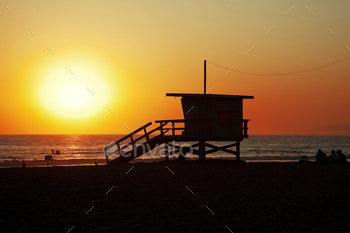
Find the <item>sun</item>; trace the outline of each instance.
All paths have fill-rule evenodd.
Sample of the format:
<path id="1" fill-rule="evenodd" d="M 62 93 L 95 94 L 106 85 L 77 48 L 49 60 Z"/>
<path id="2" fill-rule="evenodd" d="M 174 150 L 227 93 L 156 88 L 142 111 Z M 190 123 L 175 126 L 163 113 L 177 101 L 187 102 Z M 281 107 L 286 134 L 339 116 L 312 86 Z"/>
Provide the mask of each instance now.
<path id="1" fill-rule="evenodd" d="M 60 95 L 60 99 L 63 105 L 64 105 L 71 108 L 80 108 L 87 104 L 89 99 L 89 93 L 86 91 L 89 90 L 82 85 L 75 84 L 71 84 L 63 88 Z"/>
<path id="2" fill-rule="evenodd" d="M 79 119 L 91 117 L 97 114 L 104 109 L 110 101 L 111 98 L 110 93 L 110 88 L 105 78 L 86 67 L 82 66 L 75 66 L 74 69 L 75 73 L 73 74 L 63 68 L 56 69 L 52 71 L 43 78 L 43 82 L 41 85 L 39 98 L 46 110 L 59 117 L 70 119 Z"/>

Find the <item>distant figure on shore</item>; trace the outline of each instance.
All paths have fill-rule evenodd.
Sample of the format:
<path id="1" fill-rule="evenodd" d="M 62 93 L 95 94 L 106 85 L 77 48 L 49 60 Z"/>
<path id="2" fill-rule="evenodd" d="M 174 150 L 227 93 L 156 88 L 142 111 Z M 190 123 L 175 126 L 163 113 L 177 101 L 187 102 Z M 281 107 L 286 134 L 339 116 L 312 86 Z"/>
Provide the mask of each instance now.
<path id="1" fill-rule="evenodd" d="M 302 156 L 302 159 L 298 161 L 300 162 L 298 163 L 302 163 L 306 164 L 311 163 L 306 155 Z"/>
<path id="2" fill-rule="evenodd" d="M 347 160 L 345 155 L 342 153 L 341 154 L 341 150 L 337 150 L 338 159 L 337 162 L 339 164 L 347 164 Z"/>
<path id="3" fill-rule="evenodd" d="M 319 149 L 317 154 L 316 155 L 316 163 L 321 164 L 327 164 L 327 157 L 325 153 L 323 153 L 321 149 Z"/>
<path id="4" fill-rule="evenodd" d="M 26 168 L 26 163 L 24 159 L 22 163 L 22 168 Z"/>
<path id="5" fill-rule="evenodd" d="M 332 150 L 330 156 L 328 158 L 329 163 L 331 163 L 331 164 L 335 162 L 338 158 L 335 152 L 335 150 Z"/>
<path id="6" fill-rule="evenodd" d="M 52 152 L 53 156 L 58 155 L 60 155 L 60 151 L 58 150 L 56 150 L 56 153 L 52 147 Z"/>

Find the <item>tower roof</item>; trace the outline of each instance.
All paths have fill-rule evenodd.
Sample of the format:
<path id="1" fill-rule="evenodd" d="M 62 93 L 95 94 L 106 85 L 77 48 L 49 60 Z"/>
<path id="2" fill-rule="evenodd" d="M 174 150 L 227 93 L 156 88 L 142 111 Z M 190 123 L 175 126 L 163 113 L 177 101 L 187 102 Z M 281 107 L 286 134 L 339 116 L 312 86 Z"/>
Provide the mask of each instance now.
<path id="1" fill-rule="evenodd" d="M 254 96 L 236 95 L 230 95 L 212 94 L 202 94 L 184 93 L 166 93 L 166 96 L 179 97 L 203 97 L 205 96 L 211 98 L 228 98 L 245 99 L 254 99 Z"/>

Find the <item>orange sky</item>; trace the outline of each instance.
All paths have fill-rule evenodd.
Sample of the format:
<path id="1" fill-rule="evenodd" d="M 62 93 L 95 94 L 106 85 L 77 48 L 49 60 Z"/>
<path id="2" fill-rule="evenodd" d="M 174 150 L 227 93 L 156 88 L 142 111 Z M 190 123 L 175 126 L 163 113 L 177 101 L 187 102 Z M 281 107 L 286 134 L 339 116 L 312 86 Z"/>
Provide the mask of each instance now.
<path id="1" fill-rule="evenodd" d="M 0 11 L 0 81 L 1 102 L 0 134 L 46 134 L 87 133 L 92 134 L 129 133 L 127 126 L 133 130 L 148 122 L 163 119 L 183 119 L 179 98 L 164 97 L 166 93 L 203 93 L 203 59 L 236 70 L 257 73 L 282 73 L 309 69 L 333 62 L 350 56 L 350 16 L 348 12 L 350 2 L 346 1 L 229 1 L 189 0 L 179 1 L 46 1 L 22 1 L 2 1 Z M 213 88 L 210 94 L 254 95 L 255 100 L 244 100 L 244 117 L 252 120 L 249 124 L 249 134 L 293 134 L 326 125 L 349 124 L 350 80 L 350 59 L 329 67 L 306 73 L 284 76 L 257 76 L 235 73 L 207 64 L 207 89 Z M 69 96 L 69 91 L 75 88 L 76 95 Z M 114 114 L 107 110 L 106 105 Z"/>

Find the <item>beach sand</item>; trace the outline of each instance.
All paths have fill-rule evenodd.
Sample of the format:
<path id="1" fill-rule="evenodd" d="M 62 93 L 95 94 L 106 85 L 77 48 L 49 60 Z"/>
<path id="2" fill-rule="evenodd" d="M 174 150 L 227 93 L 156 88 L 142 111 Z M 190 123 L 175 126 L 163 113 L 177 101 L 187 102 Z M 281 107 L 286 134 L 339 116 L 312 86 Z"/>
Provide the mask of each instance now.
<path id="1" fill-rule="evenodd" d="M 0 168 L 1 197 L 0 202 L 0 232 L 159 232 L 259 232 L 263 231 L 274 232 L 348 232 L 350 228 L 350 166 L 285 163 L 236 163 L 214 162 L 207 163 L 189 162 L 168 162 L 170 163 L 130 164 L 107 166 L 95 166 L 22 168 Z"/>

